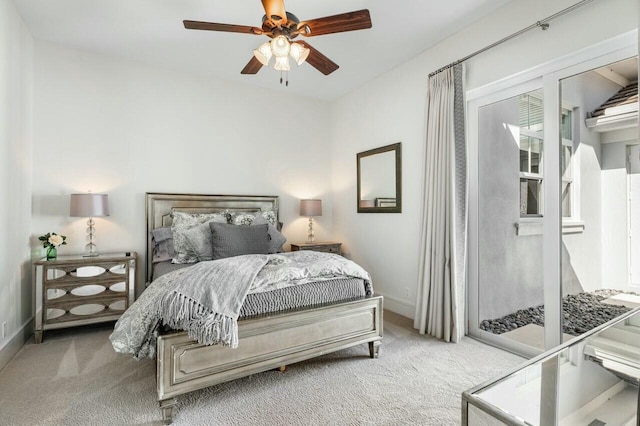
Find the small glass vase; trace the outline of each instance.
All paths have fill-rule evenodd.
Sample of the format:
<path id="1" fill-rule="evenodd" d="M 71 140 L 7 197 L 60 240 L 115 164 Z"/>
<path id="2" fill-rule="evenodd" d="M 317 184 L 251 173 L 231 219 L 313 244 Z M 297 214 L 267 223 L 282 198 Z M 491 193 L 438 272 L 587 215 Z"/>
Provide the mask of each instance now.
<path id="1" fill-rule="evenodd" d="M 46 250 L 46 260 L 55 260 L 57 257 L 57 248 L 54 246 L 48 246 Z"/>

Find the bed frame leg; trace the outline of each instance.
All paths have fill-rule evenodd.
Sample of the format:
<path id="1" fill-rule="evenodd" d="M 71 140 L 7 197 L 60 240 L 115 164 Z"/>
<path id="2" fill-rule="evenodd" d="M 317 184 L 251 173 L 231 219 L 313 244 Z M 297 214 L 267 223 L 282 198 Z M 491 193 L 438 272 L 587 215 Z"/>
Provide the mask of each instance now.
<path id="1" fill-rule="evenodd" d="M 278 369 L 281 372 L 285 372 L 286 368 L 286 365 L 281 365 L 283 366 L 279 366 Z"/>
<path id="2" fill-rule="evenodd" d="M 167 425 L 172 423 L 175 407 L 177 403 L 176 397 L 164 400 L 160 400 L 159 403 L 162 414 L 163 423 Z"/>
<path id="3" fill-rule="evenodd" d="M 381 342 L 379 341 L 373 341 L 375 342 L 370 342 L 368 343 L 369 347 L 369 351 L 370 357 L 375 359 L 379 357 L 379 353 Z"/>

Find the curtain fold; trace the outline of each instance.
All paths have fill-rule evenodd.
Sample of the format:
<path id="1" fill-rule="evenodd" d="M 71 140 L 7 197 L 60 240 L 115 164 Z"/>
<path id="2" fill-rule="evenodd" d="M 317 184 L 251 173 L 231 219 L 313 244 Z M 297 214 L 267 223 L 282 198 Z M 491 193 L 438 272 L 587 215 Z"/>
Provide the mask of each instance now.
<path id="1" fill-rule="evenodd" d="M 464 86 L 464 65 L 458 64 L 429 78 L 426 114 L 426 157 L 425 168 L 418 296 L 414 326 L 423 334 L 428 334 L 448 342 L 457 342 L 464 333 L 464 300 L 466 277 L 467 190 Z"/>

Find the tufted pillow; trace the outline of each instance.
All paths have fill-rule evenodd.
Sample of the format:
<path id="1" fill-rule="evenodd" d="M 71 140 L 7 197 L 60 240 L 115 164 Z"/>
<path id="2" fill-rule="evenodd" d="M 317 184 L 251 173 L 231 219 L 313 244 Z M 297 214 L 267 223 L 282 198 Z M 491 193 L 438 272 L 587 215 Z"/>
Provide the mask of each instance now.
<path id="1" fill-rule="evenodd" d="M 230 257 L 251 254 L 268 254 L 269 248 L 268 224 L 249 226 L 240 226 L 211 222 L 209 224 L 212 235 L 212 256 L 214 260 Z"/>
<path id="2" fill-rule="evenodd" d="M 173 212 L 173 221 L 171 229 L 173 237 L 175 255 L 172 260 L 172 263 L 180 264 L 185 263 L 195 263 L 199 261 L 198 250 L 194 246 L 199 246 L 204 243 L 203 237 L 210 233 L 206 227 L 200 227 L 198 231 L 186 232 L 199 226 L 210 222 L 219 223 L 227 223 L 227 217 L 226 213 L 218 213 L 196 214 L 181 212 Z"/>

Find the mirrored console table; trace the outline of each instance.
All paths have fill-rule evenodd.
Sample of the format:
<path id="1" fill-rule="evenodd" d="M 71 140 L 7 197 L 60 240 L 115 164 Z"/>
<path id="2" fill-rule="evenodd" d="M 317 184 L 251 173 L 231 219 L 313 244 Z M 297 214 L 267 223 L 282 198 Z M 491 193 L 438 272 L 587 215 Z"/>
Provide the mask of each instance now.
<path id="1" fill-rule="evenodd" d="M 125 253 L 105 253 L 92 257 L 85 257 L 81 255 L 58 256 L 54 261 L 44 259 L 33 262 L 33 276 L 35 324 L 34 330 L 36 343 L 41 343 L 44 330 L 56 329 L 116 320 L 134 302 L 136 257 L 135 251 Z"/>
<path id="2" fill-rule="evenodd" d="M 507 374 L 464 392 L 462 396 L 462 425 L 579 425 L 590 426 L 637 425 L 639 401 L 638 385 L 640 378 L 640 307 L 628 313 L 533 359 Z"/>

